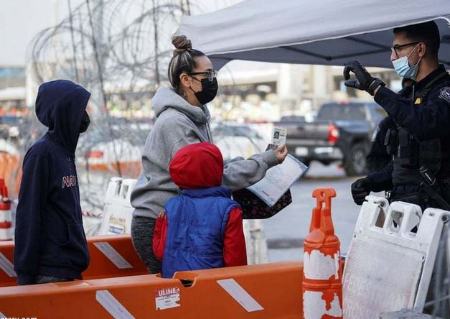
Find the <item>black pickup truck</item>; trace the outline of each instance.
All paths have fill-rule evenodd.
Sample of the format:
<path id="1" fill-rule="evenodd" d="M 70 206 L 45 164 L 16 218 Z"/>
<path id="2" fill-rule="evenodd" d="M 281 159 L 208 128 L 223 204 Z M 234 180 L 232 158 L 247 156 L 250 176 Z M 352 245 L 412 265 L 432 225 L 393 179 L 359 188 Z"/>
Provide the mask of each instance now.
<path id="1" fill-rule="evenodd" d="M 320 108 L 314 122 L 307 122 L 295 117 L 286 117 L 273 125 L 287 128 L 287 139 L 286 143 L 290 154 L 294 155 L 308 165 L 313 159 L 327 165 L 338 160 L 342 163 L 347 175 L 352 176 L 362 175 L 366 173 L 366 157 L 370 149 L 372 137 L 379 123 L 385 116 L 384 110 L 375 103 L 363 102 L 333 103 L 323 104 Z"/>

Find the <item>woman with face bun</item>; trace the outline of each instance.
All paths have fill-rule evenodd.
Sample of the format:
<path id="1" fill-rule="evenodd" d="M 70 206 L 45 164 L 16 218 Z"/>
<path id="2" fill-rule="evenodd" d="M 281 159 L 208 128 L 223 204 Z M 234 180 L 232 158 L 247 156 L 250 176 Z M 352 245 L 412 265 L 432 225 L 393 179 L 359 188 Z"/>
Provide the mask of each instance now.
<path id="1" fill-rule="evenodd" d="M 169 66 L 168 74 L 171 87 L 158 89 L 152 100 L 152 105 L 156 118 L 155 124 L 147 138 L 142 156 L 142 171 L 131 196 L 131 203 L 134 208 L 131 230 L 132 239 L 135 249 L 151 273 L 158 273 L 161 269 L 161 264 L 155 257 L 152 250 L 152 239 L 156 219 L 167 201 L 178 194 L 178 188 L 171 179 L 169 173 L 169 164 L 175 153 L 181 148 L 189 144 L 204 142 L 213 143 L 209 125 L 210 114 L 206 105 L 214 99 L 217 93 L 218 85 L 215 72 L 209 58 L 201 51 L 193 49 L 190 41 L 183 35 L 173 37 L 172 42 L 175 47 Z M 225 163 L 222 185 L 233 191 L 242 189 L 255 183 L 262 179 L 269 168 L 282 162 L 288 153 L 284 145 L 276 149 L 254 155 L 248 159 L 236 158 Z"/>

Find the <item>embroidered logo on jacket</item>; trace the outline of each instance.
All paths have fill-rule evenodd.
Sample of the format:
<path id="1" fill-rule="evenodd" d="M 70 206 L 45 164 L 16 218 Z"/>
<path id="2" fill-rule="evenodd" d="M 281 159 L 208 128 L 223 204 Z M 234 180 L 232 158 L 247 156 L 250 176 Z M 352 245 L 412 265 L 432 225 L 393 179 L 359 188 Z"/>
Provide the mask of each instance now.
<path id="1" fill-rule="evenodd" d="M 443 99 L 447 102 L 450 103 L 450 87 L 445 87 L 441 89 L 439 97 L 442 99 Z"/>
<path id="2" fill-rule="evenodd" d="M 66 176 L 62 177 L 62 189 L 67 188 L 73 187 L 77 186 L 77 180 L 76 176 L 72 175 L 68 176 Z"/>

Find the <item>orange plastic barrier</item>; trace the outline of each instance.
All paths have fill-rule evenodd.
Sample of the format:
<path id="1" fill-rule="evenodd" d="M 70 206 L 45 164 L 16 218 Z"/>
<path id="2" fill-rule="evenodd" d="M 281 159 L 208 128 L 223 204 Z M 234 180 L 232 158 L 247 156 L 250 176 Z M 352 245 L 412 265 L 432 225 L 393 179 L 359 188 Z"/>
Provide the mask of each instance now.
<path id="1" fill-rule="evenodd" d="M 278 263 L 214 269 L 177 273 L 173 279 L 163 279 L 154 275 L 126 277 L 15 287 L 0 288 L 0 312 L 7 317 L 64 318 L 122 318 L 199 319 L 206 318 L 211 319 L 270 318 L 297 319 L 302 318 L 301 288 L 302 265 L 298 262 Z M 191 287 L 184 287 L 180 279 L 193 281 Z"/>
<path id="2" fill-rule="evenodd" d="M 88 246 L 91 259 L 89 267 L 83 274 L 83 279 L 90 279 L 116 277 L 127 276 L 143 275 L 148 273 L 147 269 L 136 253 L 133 247 L 130 236 L 99 236 L 88 238 Z M 13 255 L 14 245 L 11 240 L 6 242 L 0 242 L 0 287 L 11 286 L 16 285 L 16 276 L 13 270 Z"/>
<path id="3" fill-rule="evenodd" d="M 0 240 L 12 240 L 12 218 L 11 205 L 11 201 L 8 195 L 8 190 L 6 185 L 4 179 L 0 178 Z"/>

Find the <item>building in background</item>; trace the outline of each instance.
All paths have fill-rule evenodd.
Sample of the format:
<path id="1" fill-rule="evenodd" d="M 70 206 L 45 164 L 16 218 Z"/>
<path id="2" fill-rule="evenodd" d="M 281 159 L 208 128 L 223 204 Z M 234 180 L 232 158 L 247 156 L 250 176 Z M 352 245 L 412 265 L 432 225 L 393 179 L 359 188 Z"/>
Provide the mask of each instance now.
<path id="1" fill-rule="evenodd" d="M 234 120 L 255 122 L 268 121 L 276 121 L 285 116 L 303 116 L 307 120 L 314 116 L 321 104 L 331 101 L 343 101 L 354 99 L 368 100 L 372 98 L 364 91 L 358 91 L 345 87 L 342 73 L 343 67 L 313 65 L 302 65 L 239 61 L 232 61 L 221 69 L 219 73 L 220 92 L 219 96 L 213 103 L 213 111 L 215 116 L 224 120 Z M 400 81 L 398 77 L 392 70 L 376 68 L 370 68 L 370 72 L 376 76 L 381 78 L 394 90 L 400 90 Z"/>
<path id="2" fill-rule="evenodd" d="M 21 111 L 26 105 L 25 102 L 26 95 L 25 84 L 26 74 L 24 66 L 0 65 L 0 115 L 3 115 L 7 113 L 11 113 L 14 114 Z"/>

